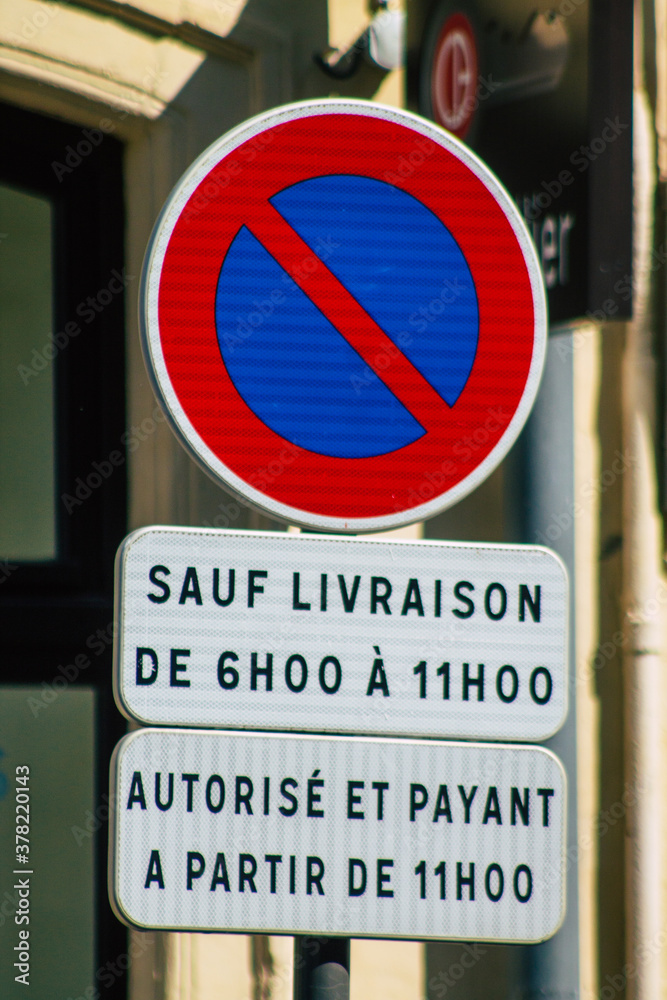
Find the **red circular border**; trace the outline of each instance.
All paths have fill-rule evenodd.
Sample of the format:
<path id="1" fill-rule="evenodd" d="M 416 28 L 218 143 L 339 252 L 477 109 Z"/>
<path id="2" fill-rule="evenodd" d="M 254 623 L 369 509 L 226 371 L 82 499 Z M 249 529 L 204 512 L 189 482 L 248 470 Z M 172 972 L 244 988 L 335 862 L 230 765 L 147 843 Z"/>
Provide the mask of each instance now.
<path id="1" fill-rule="evenodd" d="M 180 214 L 167 245 L 161 270 L 158 297 L 158 324 L 164 360 L 175 393 L 196 432 L 220 461 L 243 481 L 283 505 L 323 517 L 372 518 L 408 511 L 449 491 L 473 473 L 500 441 L 521 401 L 529 374 L 535 339 L 533 293 L 524 253 L 504 211 L 487 187 L 453 151 L 400 123 L 360 114 L 330 113 L 303 117 L 269 127 L 222 157 L 196 188 Z M 469 265 L 478 296 L 480 322 L 478 349 L 470 378 L 454 407 L 435 414 L 428 433 L 414 443 L 388 455 L 359 459 L 325 457 L 294 446 L 265 426 L 239 395 L 227 373 L 219 350 L 215 320 L 215 292 L 223 258 L 241 225 L 251 225 L 266 199 L 299 180 L 329 174 L 354 174 L 389 181 L 415 197 L 434 212 L 456 239 Z"/>

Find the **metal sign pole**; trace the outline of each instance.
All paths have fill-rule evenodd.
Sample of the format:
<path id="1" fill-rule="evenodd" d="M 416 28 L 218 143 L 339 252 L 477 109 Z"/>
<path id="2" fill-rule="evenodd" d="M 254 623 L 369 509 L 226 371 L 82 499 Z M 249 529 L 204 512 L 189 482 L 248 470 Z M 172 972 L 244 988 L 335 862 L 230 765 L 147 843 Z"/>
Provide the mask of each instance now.
<path id="1" fill-rule="evenodd" d="M 349 1000 L 350 939 L 339 937 L 296 936 L 294 952 L 294 985 L 293 994 L 294 1000 Z"/>

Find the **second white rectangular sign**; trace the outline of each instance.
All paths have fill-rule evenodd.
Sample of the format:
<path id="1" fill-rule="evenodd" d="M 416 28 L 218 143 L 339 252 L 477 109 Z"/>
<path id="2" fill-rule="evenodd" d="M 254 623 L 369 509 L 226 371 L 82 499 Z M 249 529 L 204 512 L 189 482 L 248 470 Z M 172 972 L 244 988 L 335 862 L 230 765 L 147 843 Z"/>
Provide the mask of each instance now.
<path id="1" fill-rule="evenodd" d="M 120 709 L 129 717 L 148 724 L 534 741 L 548 738 L 563 724 L 567 709 L 568 588 L 565 568 L 555 554 L 541 547 L 377 540 L 152 526 L 129 535 L 118 552 L 116 591 L 118 632 L 115 649 L 115 692 Z"/>
<path id="2" fill-rule="evenodd" d="M 122 739 L 113 757 L 111 795 L 115 807 L 111 837 L 110 894 L 117 913 L 125 922 L 142 928 L 441 939 L 537 942 L 556 932 L 565 913 L 566 781 L 562 766 L 552 753 L 539 747 L 379 739 L 154 729 L 135 732 Z"/>

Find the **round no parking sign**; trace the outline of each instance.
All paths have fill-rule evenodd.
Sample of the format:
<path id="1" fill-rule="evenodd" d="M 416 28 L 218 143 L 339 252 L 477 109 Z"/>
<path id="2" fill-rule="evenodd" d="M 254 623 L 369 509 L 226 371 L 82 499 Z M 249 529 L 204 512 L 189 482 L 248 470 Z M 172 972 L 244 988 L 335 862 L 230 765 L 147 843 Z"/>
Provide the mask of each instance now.
<path id="1" fill-rule="evenodd" d="M 538 260 L 517 209 L 498 181 L 469 150 L 435 125 L 405 112 L 365 102 L 329 100 L 288 105 L 252 119 L 221 138 L 194 163 L 171 194 L 154 232 L 145 264 L 142 319 L 146 356 L 157 393 L 181 439 L 200 463 L 226 486 L 261 509 L 286 520 L 316 529 L 359 531 L 389 528 L 427 518 L 462 498 L 489 475 L 514 443 L 535 399 L 545 350 L 546 306 Z"/>

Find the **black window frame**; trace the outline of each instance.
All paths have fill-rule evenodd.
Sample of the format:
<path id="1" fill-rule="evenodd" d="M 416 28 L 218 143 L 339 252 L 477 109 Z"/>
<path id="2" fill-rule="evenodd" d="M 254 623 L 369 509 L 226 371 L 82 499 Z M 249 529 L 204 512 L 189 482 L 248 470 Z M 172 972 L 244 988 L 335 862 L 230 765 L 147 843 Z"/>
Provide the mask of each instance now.
<path id="1" fill-rule="evenodd" d="M 87 141 L 85 128 L 6 104 L 0 104 L 0 128 L 4 137 L 0 153 L 0 183 L 52 200 L 53 207 L 53 332 L 64 330 L 67 323 L 77 321 L 82 333 L 70 339 L 54 358 L 55 491 L 57 556 L 52 562 L 3 563 L 5 570 L 0 589 L 0 685 L 42 685 L 64 675 L 60 669 L 84 653 L 91 665 L 68 676 L 66 683 L 95 690 L 95 805 L 103 820 L 94 834 L 95 971 L 128 955 L 127 931 L 112 913 L 107 894 L 109 762 L 114 745 L 127 729 L 112 696 L 113 576 L 115 551 L 127 531 L 127 480 L 125 432 L 125 293 L 121 289 L 88 324 L 77 309 L 109 285 L 115 271 L 124 276 L 123 145 L 112 135 L 99 131 L 97 144 Z M 84 480 L 114 451 L 123 457 L 111 474 L 68 512 L 62 495 L 75 493 L 78 478 Z M 108 987 L 96 979 L 92 983 L 106 1000 L 121 1000 L 127 996 L 127 974 L 124 970 Z M 56 166 L 65 163 L 69 148 L 76 151 L 66 172 Z M 129 295 L 138 284 L 138 275 L 126 278 Z"/>

